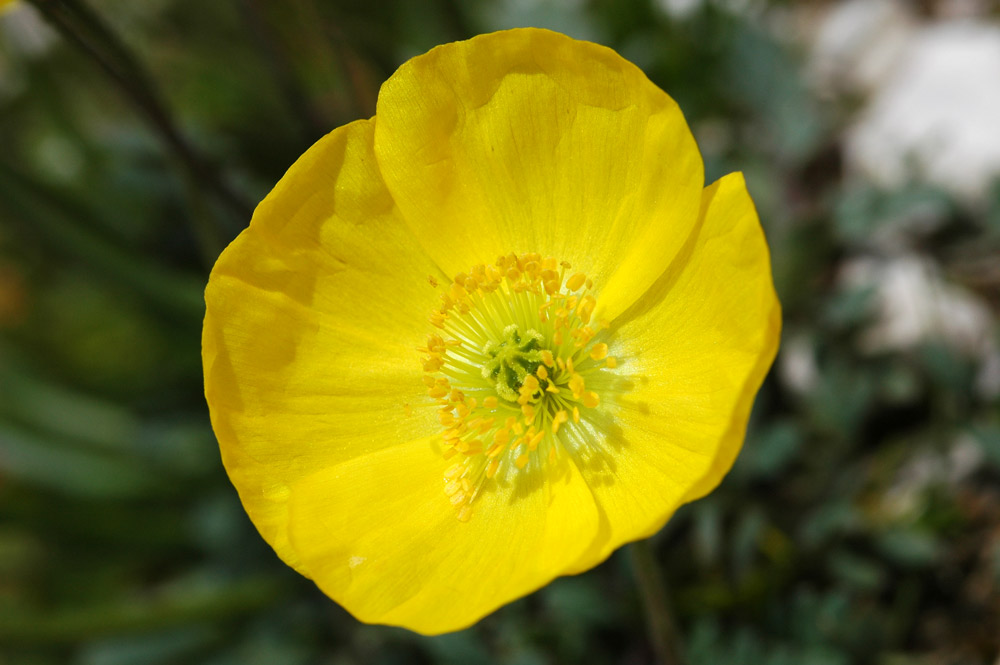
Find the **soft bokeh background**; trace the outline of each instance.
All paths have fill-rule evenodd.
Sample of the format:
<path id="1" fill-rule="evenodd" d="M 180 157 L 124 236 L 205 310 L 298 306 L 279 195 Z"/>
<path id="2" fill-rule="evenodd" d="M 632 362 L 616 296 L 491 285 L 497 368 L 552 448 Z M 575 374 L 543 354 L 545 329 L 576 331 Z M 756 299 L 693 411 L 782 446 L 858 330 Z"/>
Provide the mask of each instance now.
<path id="1" fill-rule="evenodd" d="M 649 663 L 653 658 L 628 558 L 622 551 L 590 573 L 556 582 L 458 634 L 429 639 L 401 630 L 360 625 L 278 561 L 251 526 L 223 472 L 202 395 L 199 343 L 203 286 L 214 256 L 248 221 L 249 210 L 309 144 L 338 124 L 372 114 L 379 84 L 405 59 L 440 43 L 519 24 L 549 27 L 613 46 L 680 102 L 705 153 L 709 180 L 731 170 L 744 170 L 772 247 L 776 283 L 785 308 L 784 346 L 759 397 L 744 452 L 718 492 L 680 512 L 654 541 L 693 665 L 993 665 L 1000 662 L 1000 158 L 1000 10 L 995 3 L 970 0 L 787 2 L 756 0 L 426 0 L 219 0 L 38 0 L 72 34 L 61 36 L 29 2 L 16 2 L 0 15 L 0 664 L 466 664 Z"/>

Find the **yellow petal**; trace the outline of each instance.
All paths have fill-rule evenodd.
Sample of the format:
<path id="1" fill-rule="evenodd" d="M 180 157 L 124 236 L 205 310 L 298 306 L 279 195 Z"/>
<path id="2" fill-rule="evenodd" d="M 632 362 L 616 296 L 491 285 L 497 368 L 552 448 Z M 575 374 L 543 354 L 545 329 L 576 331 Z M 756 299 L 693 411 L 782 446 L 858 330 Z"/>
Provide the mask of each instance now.
<path id="1" fill-rule="evenodd" d="M 551 465 L 533 477 L 521 477 L 515 486 L 501 487 L 491 480 L 475 502 L 470 521 L 460 522 L 442 489 L 445 463 L 428 439 L 358 457 L 299 480 L 292 488 L 290 519 L 291 540 L 305 571 L 321 589 L 363 621 L 403 626 L 428 635 L 461 629 L 505 603 L 533 591 L 561 573 L 579 557 L 597 531 L 598 516 L 588 488 L 574 466 L 566 462 Z"/>
<path id="2" fill-rule="evenodd" d="M 704 190 L 702 222 L 681 256 L 636 305 L 621 316 L 612 330 L 623 351 L 617 372 L 631 387 L 605 407 L 616 428 L 610 428 L 600 451 L 582 470 L 610 527 L 573 569 L 580 571 L 593 566 L 621 544 L 654 534 L 681 504 L 702 496 L 715 487 L 731 466 L 741 447 L 753 399 L 776 353 L 780 334 L 780 307 L 773 289 L 768 249 L 741 174 L 730 174 Z"/>
<path id="3" fill-rule="evenodd" d="M 432 409 L 417 409 L 407 416 L 407 405 L 427 402 L 417 348 L 424 342 L 426 317 L 437 297 L 426 276 L 439 273 L 402 222 L 381 180 L 372 153 L 372 122 L 360 121 L 333 131 L 303 155 L 256 210 L 250 226 L 226 249 L 213 269 L 206 292 L 207 311 L 202 334 L 206 397 L 227 470 L 251 518 L 265 538 L 290 565 L 301 567 L 287 543 L 287 502 L 292 485 L 299 478 L 351 458 L 441 430 Z"/>
<path id="4" fill-rule="evenodd" d="M 701 157 L 676 102 L 650 82 L 640 70 L 609 49 L 543 30 L 519 28 L 442 46 L 405 63 L 383 86 L 378 99 L 375 150 L 387 186 L 428 253 L 451 275 L 510 252 L 535 252 L 567 261 L 593 279 L 600 297 L 594 320 L 611 319 L 635 301 L 663 271 L 697 222 L 703 178 Z"/>

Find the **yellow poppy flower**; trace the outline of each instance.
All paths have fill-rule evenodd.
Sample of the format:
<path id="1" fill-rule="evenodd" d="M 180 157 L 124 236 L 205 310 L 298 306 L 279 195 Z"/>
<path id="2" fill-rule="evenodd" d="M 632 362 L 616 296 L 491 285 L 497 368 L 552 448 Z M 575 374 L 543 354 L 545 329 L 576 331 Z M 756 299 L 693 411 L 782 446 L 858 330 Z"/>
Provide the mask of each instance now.
<path id="1" fill-rule="evenodd" d="M 376 117 L 336 129 L 303 154 L 258 207 L 248 228 L 221 255 L 209 279 L 203 341 L 206 393 L 224 464 L 254 524 L 281 557 L 362 621 L 404 626 L 427 635 L 456 630 L 563 574 L 586 571 L 622 544 L 654 534 L 680 505 L 714 489 L 738 453 L 754 396 L 777 350 L 780 320 L 765 240 L 742 177 L 734 173 L 705 188 L 701 157 L 677 104 L 628 62 L 607 48 L 539 29 L 517 29 L 441 46 L 404 64 L 380 89 Z"/>

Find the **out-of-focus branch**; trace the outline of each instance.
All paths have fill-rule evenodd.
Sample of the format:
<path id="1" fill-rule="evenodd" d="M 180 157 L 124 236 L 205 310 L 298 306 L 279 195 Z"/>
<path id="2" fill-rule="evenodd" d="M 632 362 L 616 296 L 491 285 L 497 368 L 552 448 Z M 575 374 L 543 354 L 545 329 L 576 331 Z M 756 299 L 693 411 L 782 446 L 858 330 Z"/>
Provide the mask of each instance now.
<path id="1" fill-rule="evenodd" d="M 62 36 L 90 58 L 104 71 L 116 86 L 140 112 L 163 142 L 198 185 L 214 196 L 237 220 L 244 221 L 249 220 L 253 207 L 230 187 L 216 168 L 210 165 L 191 145 L 181 133 L 151 79 L 134 54 L 115 34 L 102 18 L 78 0 L 27 0 L 36 7 Z"/>
<path id="2" fill-rule="evenodd" d="M 642 599 L 647 622 L 648 632 L 659 662 L 663 665 L 686 665 L 679 635 L 677 630 L 662 574 L 657 565 L 649 539 L 632 543 L 629 547 L 632 565 L 638 590 Z"/>
<path id="3" fill-rule="evenodd" d="M 307 145 L 312 144 L 330 129 L 313 107 L 298 81 L 297 77 L 280 37 L 265 16 L 258 0 L 240 0 L 239 5 L 245 22 L 264 56 L 287 105 L 298 121 Z"/>

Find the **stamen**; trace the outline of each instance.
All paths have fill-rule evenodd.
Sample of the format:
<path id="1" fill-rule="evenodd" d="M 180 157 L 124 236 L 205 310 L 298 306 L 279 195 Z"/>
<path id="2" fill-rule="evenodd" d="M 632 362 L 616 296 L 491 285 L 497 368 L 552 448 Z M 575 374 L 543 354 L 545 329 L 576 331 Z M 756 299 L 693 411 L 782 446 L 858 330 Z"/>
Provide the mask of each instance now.
<path id="1" fill-rule="evenodd" d="M 536 253 L 499 256 L 493 265 L 478 264 L 442 286 L 432 275 L 427 278 L 432 287 L 441 288 L 440 305 L 428 318 L 436 330 L 420 349 L 424 385 L 442 427 L 443 457 L 450 461 L 443 473 L 444 491 L 462 522 L 472 518 L 477 496 L 501 483 L 517 482 L 519 476 L 557 462 L 561 448 L 587 455 L 583 449 L 598 426 L 589 414 L 601 407 L 601 397 L 615 384 L 598 376 L 618 366 L 605 338 L 606 323 L 589 325 L 597 303 L 592 280 L 579 271 L 566 278 L 570 265 Z"/>

